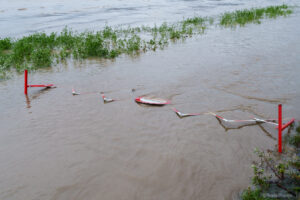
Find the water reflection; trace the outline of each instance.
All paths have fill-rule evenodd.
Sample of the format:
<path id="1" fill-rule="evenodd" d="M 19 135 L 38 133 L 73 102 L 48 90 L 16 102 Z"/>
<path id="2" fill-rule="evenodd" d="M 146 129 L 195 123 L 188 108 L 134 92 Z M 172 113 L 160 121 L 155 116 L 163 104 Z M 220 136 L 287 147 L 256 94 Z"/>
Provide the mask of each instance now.
<path id="1" fill-rule="evenodd" d="M 27 107 L 26 105 L 27 108 L 31 108 L 31 102 L 29 97 L 27 96 L 29 95 L 25 95 L 26 103 Z"/>
<path id="2" fill-rule="evenodd" d="M 31 105 L 31 101 L 40 97 L 41 95 L 46 93 L 55 88 L 57 87 L 55 86 L 53 87 L 46 87 L 33 92 L 33 94 L 32 95 L 28 94 L 23 96 L 25 96 L 26 108 L 30 108 L 32 107 Z"/>

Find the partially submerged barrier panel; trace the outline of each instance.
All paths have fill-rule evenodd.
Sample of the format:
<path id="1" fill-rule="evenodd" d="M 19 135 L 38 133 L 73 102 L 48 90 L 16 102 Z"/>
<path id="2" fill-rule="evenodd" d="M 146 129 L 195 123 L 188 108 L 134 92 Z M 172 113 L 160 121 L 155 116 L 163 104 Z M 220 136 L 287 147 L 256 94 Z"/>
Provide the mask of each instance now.
<path id="1" fill-rule="evenodd" d="M 25 70 L 24 73 L 24 94 L 27 95 L 28 91 L 27 92 L 29 86 L 30 87 L 38 87 L 49 88 L 54 86 L 54 84 L 50 84 L 42 85 L 43 84 L 39 85 L 28 85 L 28 70 Z"/>

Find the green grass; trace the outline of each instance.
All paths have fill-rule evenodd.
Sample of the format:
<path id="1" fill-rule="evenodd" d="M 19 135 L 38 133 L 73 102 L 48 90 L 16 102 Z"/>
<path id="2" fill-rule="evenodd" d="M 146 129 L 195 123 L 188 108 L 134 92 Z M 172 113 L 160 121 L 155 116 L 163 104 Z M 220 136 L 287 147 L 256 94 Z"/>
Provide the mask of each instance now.
<path id="1" fill-rule="evenodd" d="M 193 17 L 174 23 L 164 23 L 159 26 L 149 27 L 150 26 L 119 28 L 114 28 L 107 26 L 102 30 L 95 32 L 88 32 L 78 33 L 66 28 L 59 33 L 52 33 L 48 35 L 44 33 L 38 33 L 18 39 L 6 38 L 0 38 L 0 78 L 5 72 L 13 69 L 20 72 L 25 69 L 33 70 L 44 67 L 49 67 L 69 58 L 76 59 L 83 59 L 93 57 L 108 59 L 112 59 L 122 54 L 138 54 L 143 51 L 154 51 L 159 48 L 162 49 L 172 42 L 179 40 L 183 40 L 188 37 L 198 34 L 203 34 L 207 27 L 215 22 L 213 17 Z M 288 15 L 292 11 L 285 5 L 280 6 L 272 6 L 264 8 L 245 10 L 226 13 L 221 16 L 220 25 L 227 26 L 238 25 L 244 25 L 250 22 L 260 23 L 260 20 L 265 17 L 274 18 L 280 15 Z"/>
<path id="2" fill-rule="evenodd" d="M 292 146 L 293 145 L 297 147 L 300 147 L 300 125 L 298 125 L 295 129 L 296 134 L 289 136 L 289 142 Z"/>
<path id="3" fill-rule="evenodd" d="M 5 39 L 1 39 L 0 42 L 0 53 L 4 51 L 4 50 L 8 50 L 11 49 L 12 45 L 12 42 L 10 38 L 3 38 Z"/>
<path id="4" fill-rule="evenodd" d="M 249 188 L 247 190 L 243 191 L 241 198 L 243 200 L 272 200 L 269 198 L 265 197 L 262 195 L 262 191 L 260 189 L 256 189 L 252 190 Z"/>
<path id="5" fill-rule="evenodd" d="M 248 23 L 255 23 L 260 24 L 262 19 L 267 18 L 275 18 L 279 16 L 286 16 L 292 13 L 292 11 L 287 5 L 283 4 L 284 5 L 276 6 L 271 6 L 264 8 L 254 8 L 250 9 L 238 10 L 233 12 L 229 12 L 225 13 L 221 16 L 220 25 L 225 26 L 235 26 L 240 25 L 238 26 L 243 26 Z"/>
<path id="6" fill-rule="evenodd" d="M 284 143 L 289 142 L 290 145 L 286 145 L 283 152 L 279 154 L 277 151 L 277 147 L 273 150 L 261 151 L 257 149 L 254 151 L 257 155 L 259 159 L 252 164 L 251 166 L 253 169 L 254 174 L 252 178 L 252 187 L 248 187 L 248 189 L 244 190 L 241 196 L 241 199 L 246 200 L 254 200 L 277 199 L 299 199 L 300 191 L 300 160 L 299 153 L 300 137 L 299 130 L 300 128 L 299 121 L 294 123 L 297 127 L 292 127 L 288 134 L 285 135 L 284 139 Z"/>
<path id="7" fill-rule="evenodd" d="M 48 67 L 54 64 L 71 57 L 75 59 L 84 59 L 90 57 L 95 57 L 108 59 L 112 59 L 122 54 L 136 54 L 143 50 L 156 50 L 158 47 L 162 49 L 172 41 L 184 38 L 196 31 L 200 29 L 203 30 L 206 25 L 207 19 L 195 17 L 173 24 L 164 23 L 158 27 L 139 27 L 133 28 L 129 27 L 124 29 L 119 28 L 113 29 L 112 27 L 106 26 L 103 30 L 95 32 L 88 32 L 80 33 L 74 32 L 70 29 L 66 28 L 60 33 L 53 33 L 49 35 L 42 33 L 38 33 L 15 40 L 8 38 L 0 39 L 0 71 L 6 70 L 14 67 L 17 71 L 21 71 L 27 68 L 30 70 L 44 67 Z M 142 39 L 142 35 L 147 36 Z"/>

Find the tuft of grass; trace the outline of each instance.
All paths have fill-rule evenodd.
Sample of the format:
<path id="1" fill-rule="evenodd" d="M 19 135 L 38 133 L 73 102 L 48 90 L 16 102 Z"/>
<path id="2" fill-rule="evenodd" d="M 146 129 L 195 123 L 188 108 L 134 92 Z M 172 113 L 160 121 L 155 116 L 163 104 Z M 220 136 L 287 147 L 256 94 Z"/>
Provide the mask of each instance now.
<path id="1" fill-rule="evenodd" d="M 206 21 L 206 19 L 201 17 L 196 17 L 192 18 L 189 18 L 183 21 L 184 24 L 187 25 L 192 25 L 190 24 L 197 26 L 197 25 L 201 25 L 205 23 Z"/>
<path id="2" fill-rule="evenodd" d="M 129 53 L 136 52 L 140 50 L 141 46 L 141 38 L 139 36 L 135 35 L 132 36 L 132 37 L 127 40 L 126 41 L 126 52 Z"/>
<path id="3" fill-rule="evenodd" d="M 11 49 L 12 45 L 12 42 L 10 38 L 3 38 L 5 39 L 0 39 L 0 55 L 4 50 L 8 50 Z"/>
<path id="4" fill-rule="evenodd" d="M 12 61 L 12 56 L 7 54 L 0 54 L 0 71 L 4 71 L 10 69 Z"/>
<path id="5" fill-rule="evenodd" d="M 296 128 L 296 132 L 300 134 L 300 125 Z"/>
<path id="6" fill-rule="evenodd" d="M 284 5 L 276 6 L 271 6 L 264 8 L 255 8 L 249 9 L 239 10 L 232 12 L 227 12 L 225 13 L 221 16 L 220 25 L 225 26 L 235 26 L 240 25 L 238 26 L 243 26 L 248 23 L 255 23 L 260 24 L 262 19 L 267 18 L 275 18 L 279 16 L 286 16 L 292 13 L 292 11 L 287 5 L 283 4 Z"/>
<path id="7" fill-rule="evenodd" d="M 172 40 L 176 39 L 180 39 L 181 35 L 180 31 L 174 30 L 173 29 L 170 33 L 170 39 L 174 39 Z"/>
<path id="8" fill-rule="evenodd" d="M 290 144 L 296 146 L 296 147 L 300 147 L 300 135 L 294 135 L 296 136 L 292 136 L 289 141 Z"/>
<path id="9" fill-rule="evenodd" d="M 295 134 L 290 136 L 289 138 L 289 142 L 290 144 L 295 146 L 299 148 L 300 146 L 300 125 L 298 125 L 295 129 Z"/>
<path id="10" fill-rule="evenodd" d="M 35 49 L 31 54 L 30 60 L 31 60 L 34 67 L 39 67 L 43 66 L 48 67 L 50 66 L 52 62 L 51 53 L 51 49 L 47 48 L 38 48 L 40 49 Z"/>
<path id="11" fill-rule="evenodd" d="M 251 190 L 251 188 L 246 189 L 248 190 L 243 191 L 242 195 L 241 199 L 242 197 L 242 200 L 271 200 L 271 198 L 264 197 L 262 194 L 262 191 L 259 189 Z"/>

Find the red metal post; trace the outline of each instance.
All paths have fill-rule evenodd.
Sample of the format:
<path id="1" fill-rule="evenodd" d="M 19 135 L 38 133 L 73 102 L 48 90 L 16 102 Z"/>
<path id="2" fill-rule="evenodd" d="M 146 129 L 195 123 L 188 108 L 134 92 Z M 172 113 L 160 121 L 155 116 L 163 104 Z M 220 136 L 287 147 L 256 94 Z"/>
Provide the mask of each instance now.
<path id="1" fill-rule="evenodd" d="M 278 152 L 281 153 L 282 153 L 282 106 L 280 103 L 278 106 Z"/>
<path id="2" fill-rule="evenodd" d="M 27 95 L 28 81 L 28 72 L 26 69 L 24 72 L 24 94 Z"/>

